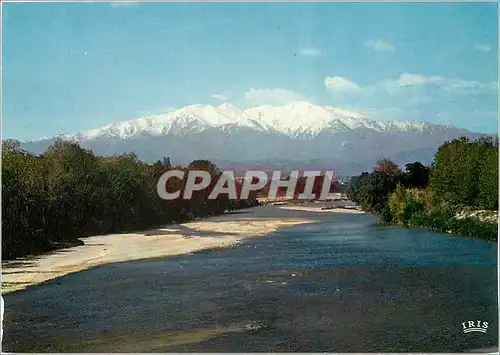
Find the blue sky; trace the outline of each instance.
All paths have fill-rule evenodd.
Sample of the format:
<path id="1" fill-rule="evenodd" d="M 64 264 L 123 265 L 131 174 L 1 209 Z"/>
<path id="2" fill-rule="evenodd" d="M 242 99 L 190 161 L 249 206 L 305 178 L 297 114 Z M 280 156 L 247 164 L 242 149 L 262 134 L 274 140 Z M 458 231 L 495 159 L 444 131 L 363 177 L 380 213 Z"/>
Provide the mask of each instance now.
<path id="1" fill-rule="evenodd" d="M 491 3 L 214 3 L 210 4 L 180 3 L 3 3 L 3 62 L 2 119 L 3 137 L 25 140 L 88 129 L 140 116 L 163 112 L 190 104 L 219 104 L 227 102 L 243 107 L 265 104 L 279 105 L 298 100 L 307 100 L 313 103 L 360 110 L 373 119 L 423 121 L 453 125 L 481 132 L 497 132 L 498 88 L 497 3 Z"/>

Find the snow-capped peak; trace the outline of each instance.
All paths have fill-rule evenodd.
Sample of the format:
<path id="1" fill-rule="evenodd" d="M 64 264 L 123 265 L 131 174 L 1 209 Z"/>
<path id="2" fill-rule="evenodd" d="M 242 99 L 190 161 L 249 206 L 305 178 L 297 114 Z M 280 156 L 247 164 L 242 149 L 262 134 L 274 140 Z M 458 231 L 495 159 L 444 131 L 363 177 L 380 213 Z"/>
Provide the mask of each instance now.
<path id="1" fill-rule="evenodd" d="M 247 127 L 259 130 L 278 132 L 294 137 L 312 137 L 324 131 L 345 131 L 362 128 L 378 131 L 421 131 L 426 124 L 400 121 L 382 122 L 369 119 L 362 114 L 358 112 L 327 106 L 322 106 L 303 101 L 298 101 L 282 106 L 262 106 L 246 109 L 242 109 L 227 103 L 218 106 L 206 105 L 191 105 L 161 114 L 143 117 L 132 120 L 111 124 L 95 129 L 80 133 L 66 135 L 62 137 L 80 140 L 102 138 L 117 138 L 124 139 L 144 135 L 160 136 L 169 134 L 182 135 L 194 132 L 200 132 L 210 127 L 222 127 L 228 125 L 239 127 Z"/>

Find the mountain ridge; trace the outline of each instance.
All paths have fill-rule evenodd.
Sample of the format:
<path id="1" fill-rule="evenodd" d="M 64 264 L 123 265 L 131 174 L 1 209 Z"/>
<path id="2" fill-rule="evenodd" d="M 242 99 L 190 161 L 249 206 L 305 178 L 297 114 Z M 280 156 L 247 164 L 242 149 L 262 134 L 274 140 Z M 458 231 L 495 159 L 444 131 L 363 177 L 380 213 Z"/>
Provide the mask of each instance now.
<path id="1" fill-rule="evenodd" d="M 80 140 L 111 137 L 125 139 L 134 137 L 141 134 L 147 134 L 155 136 L 166 135 L 170 133 L 178 135 L 199 132 L 210 127 L 222 127 L 227 126 L 248 127 L 256 130 L 281 133 L 294 138 L 301 138 L 314 136 L 323 131 L 345 131 L 360 128 L 372 129 L 380 132 L 393 131 L 420 131 L 434 127 L 451 127 L 424 122 L 396 121 L 379 121 L 371 119 L 358 112 L 327 106 L 315 105 L 305 101 L 296 101 L 283 106 L 261 106 L 245 109 L 241 109 L 233 105 L 225 103 L 218 106 L 197 104 L 188 106 L 157 115 L 151 115 L 111 124 L 102 127 L 80 132 L 58 135 L 62 138 Z"/>
<path id="2" fill-rule="evenodd" d="M 215 162 L 296 161 L 298 165 L 308 166 L 307 162 L 314 160 L 328 166 L 338 166 L 341 174 L 357 173 L 372 167 L 378 159 L 387 158 L 403 165 L 409 162 L 419 161 L 429 165 L 437 148 L 445 142 L 463 136 L 473 139 L 486 135 L 455 127 L 419 122 L 397 121 L 386 122 L 373 120 L 360 113 L 327 106 L 320 106 L 303 101 L 281 106 L 262 106 L 242 110 L 230 104 L 215 105 L 191 105 L 162 114 L 121 122 L 82 132 L 65 134 L 49 139 L 23 143 L 21 148 L 34 153 L 41 153 L 58 138 L 76 141 L 84 148 L 90 149 L 99 155 L 112 155 L 133 152 L 142 160 L 150 162 L 169 156 L 173 162 L 184 164 L 196 159 L 207 159 Z"/>

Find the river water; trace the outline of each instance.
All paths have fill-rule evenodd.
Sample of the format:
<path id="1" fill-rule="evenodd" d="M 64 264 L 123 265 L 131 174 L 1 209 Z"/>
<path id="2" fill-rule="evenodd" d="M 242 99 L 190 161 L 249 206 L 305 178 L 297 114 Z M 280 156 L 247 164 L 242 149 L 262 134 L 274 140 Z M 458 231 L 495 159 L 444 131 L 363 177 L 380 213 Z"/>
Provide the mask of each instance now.
<path id="1" fill-rule="evenodd" d="M 413 229 L 375 226 L 376 218 L 370 215 L 322 213 L 288 211 L 271 206 L 252 209 L 247 213 L 217 217 L 217 221 L 237 219 L 305 217 L 315 219 L 315 223 L 283 229 L 267 236 L 249 240 L 230 249 L 209 250 L 172 258 L 116 263 L 65 276 L 25 290 L 5 295 L 5 306 L 3 350 L 10 352 L 277 352 L 456 352 L 498 346 L 497 245 L 489 242 Z M 489 322 L 487 333 L 463 333 L 461 323 L 469 320 Z"/>

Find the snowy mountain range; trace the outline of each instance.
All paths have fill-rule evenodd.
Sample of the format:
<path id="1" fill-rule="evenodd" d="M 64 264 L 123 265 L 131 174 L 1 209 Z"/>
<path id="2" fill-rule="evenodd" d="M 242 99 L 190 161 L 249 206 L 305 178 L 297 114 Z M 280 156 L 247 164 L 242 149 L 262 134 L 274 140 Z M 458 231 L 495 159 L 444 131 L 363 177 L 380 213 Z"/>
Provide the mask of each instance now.
<path id="1" fill-rule="evenodd" d="M 451 126 L 400 121 L 383 122 L 370 119 L 360 113 L 332 107 L 315 105 L 308 102 L 296 102 L 283 106 L 262 106 L 243 110 L 227 103 L 216 107 L 209 105 L 191 105 L 162 114 L 134 119 L 83 132 L 60 135 L 59 138 L 77 141 L 84 147 L 92 150 L 97 154 L 104 155 L 134 152 L 143 160 L 152 161 L 167 156 L 174 162 L 185 163 L 195 159 L 208 159 L 230 167 L 233 162 L 252 164 L 287 164 L 291 166 L 309 164 L 314 161 L 320 166 L 335 168 L 342 174 L 357 173 L 373 166 L 378 158 L 390 158 L 403 165 L 417 160 L 426 163 L 430 163 L 437 147 L 446 141 L 462 136 L 473 138 L 483 135 Z M 24 149 L 41 154 L 56 138 L 22 144 Z"/>
<path id="2" fill-rule="evenodd" d="M 319 106 L 306 102 L 296 102 L 283 106 L 262 106 L 243 110 L 227 103 L 216 107 L 209 105 L 192 105 L 166 113 L 117 123 L 80 133 L 67 134 L 61 137 L 69 139 L 84 140 L 103 138 L 116 138 L 127 139 L 142 135 L 162 136 L 170 134 L 181 135 L 200 132 L 208 128 L 218 127 L 222 129 L 227 129 L 231 127 L 244 127 L 264 132 L 281 133 L 293 138 L 308 138 L 313 137 L 323 131 L 343 131 L 361 128 L 371 129 L 379 132 L 396 131 L 420 131 L 431 128 L 430 124 L 406 122 L 402 121 L 382 122 L 371 120 L 359 113 L 327 106 Z"/>

